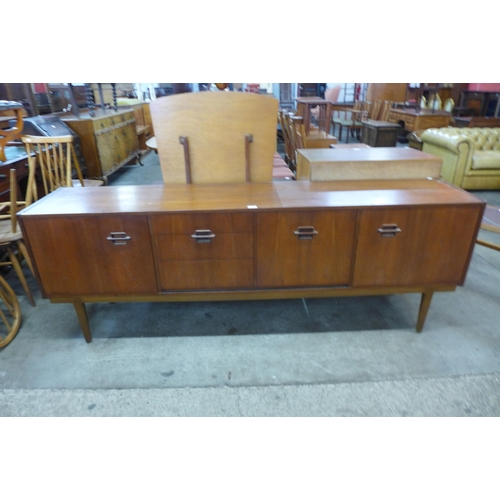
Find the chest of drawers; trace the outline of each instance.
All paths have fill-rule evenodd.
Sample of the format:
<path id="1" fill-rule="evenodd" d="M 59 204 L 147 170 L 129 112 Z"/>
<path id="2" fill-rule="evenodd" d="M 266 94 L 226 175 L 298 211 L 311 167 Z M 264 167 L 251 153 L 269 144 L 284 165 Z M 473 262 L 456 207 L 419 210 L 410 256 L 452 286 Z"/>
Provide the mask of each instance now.
<path id="1" fill-rule="evenodd" d="M 257 183 L 213 185 L 127 186 L 76 189 L 61 188 L 19 213 L 24 235 L 32 256 L 42 294 L 55 302 L 68 302 L 74 304 L 86 341 L 92 341 L 85 306 L 86 302 L 235 300 L 368 295 L 419 292 L 422 298 L 416 329 L 421 330 L 434 291 L 451 291 L 464 282 L 484 207 L 483 202 L 465 192 L 438 181 L 422 180 Z"/>

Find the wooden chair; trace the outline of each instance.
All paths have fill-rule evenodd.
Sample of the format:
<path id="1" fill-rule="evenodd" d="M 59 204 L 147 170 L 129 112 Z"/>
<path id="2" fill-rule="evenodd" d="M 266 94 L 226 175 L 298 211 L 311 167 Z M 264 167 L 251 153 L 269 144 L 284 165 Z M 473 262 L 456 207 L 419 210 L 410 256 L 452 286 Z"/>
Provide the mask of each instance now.
<path id="1" fill-rule="evenodd" d="M 433 94 L 430 98 L 428 102 L 428 108 L 431 109 L 437 110 L 441 110 L 442 106 L 442 102 L 440 96 L 437 94 Z"/>
<path id="2" fill-rule="evenodd" d="M 387 121 L 390 113 L 390 111 L 393 105 L 393 101 L 391 101 L 385 100 L 382 106 L 379 117 L 380 121 Z"/>
<path id="3" fill-rule="evenodd" d="M 293 120 L 294 114 L 290 112 L 286 113 L 286 111 L 283 115 L 283 120 L 287 133 L 289 140 L 290 153 L 289 154 L 290 162 L 288 166 L 295 172 L 297 165 L 297 157 L 296 150 L 298 149 L 297 142 L 296 133 L 295 129 L 293 125 Z"/>
<path id="4" fill-rule="evenodd" d="M 485 210 L 481 224 L 480 229 L 498 234 L 500 234 L 500 208 L 491 205 L 487 205 Z M 478 238 L 477 237 L 476 243 L 477 243 L 488 248 L 500 251 L 500 245 Z"/>
<path id="5" fill-rule="evenodd" d="M 377 100 L 372 103 L 371 106 L 368 111 L 367 118 L 373 120 L 377 120 L 379 119 L 380 111 L 382 106 L 382 102 L 381 100 Z"/>
<path id="6" fill-rule="evenodd" d="M 290 120 L 292 132 L 296 149 L 317 149 L 328 148 L 333 144 L 337 144 L 337 138 L 322 131 L 312 132 L 308 134 L 306 132 L 303 118 L 300 116 L 291 116 Z"/>
<path id="7" fill-rule="evenodd" d="M 18 138 L 23 128 L 23 115 L 22 117 L 23 108 L 22 104 L 12 101 L 0 101 L 0 111 L 6 111 L 8 116 L 0 116 L 0 161 L 3 162 L 7 161 L 4 148 L 11 141 Z M 8 122 L 13 119 L 17 120 L 14 127 L 9 127 Z M 10 113 L 15 113 L 15 116 L 10 116 Z"/>
<path id="8" fill-rule="evenodd" d="M 105 182 L 101 180 L 83 178 L 73 145 L 73 136 L 55 136 L 51 137 L 43 136 L 32 136 L 26 135 L 21 138 L 27 150 L 30 173 L 34 177 L 38 164 L 40 171 L 45 196 L 59 187 L 89 187 L 102 186 Z M 26 200 L 28 204 L 32 201 L 38 199 L 38 194 L 34 180 L 28 188 Z M 72 175 L 77 175 L 75 180 Z"/>
<path id="9" fill-rule="evenodd" d="M 359 136 L 362 126 L 361 114 L 366 113 L 362 108 L 362 101 L 355 101 L 354 106 L 351 108 L 338 109 L 333 111 L 332 117 L 333 132 L 335 136 L 335 128 L 337 124 L 339 127 L 339 138 L 341 141 L 342 135 L 343 128 L 347 129 L 346 144 L 349 140 L 349 134 L 354 135 L 352 134 L 356 131 Z"/>
<path id="10" fill-rule="evenodd" d="M 288 113 L 283 110 L 279 110 L 278 115 L 279 123 L 281 127 L 284 142 L 285 150 L 285 163 L 289 166 L 294 162 L 295 150 L 293 147 L 292 142 L 290 137 L 290 133 L 288 121 Z"/>
<path id="11" fill-rule="evenodd" d="M 27 249 L 23 240 L 23 236 L 17 220 L 17 212 L 29 204 L 29 202 L 17 201 L 17 193 L 16 170 L 11 168 L 10 173 L 10 201 L 0 203 L 0 250 L 5 251 L 2 262 L 0 260 L 0 266 L 12 266 L 20 281 L 29 299 L 32 306 L 36 305 L 22 270 L 19 257 L 24 258 L 32 274 L 34 274 L 33 267 Z M 30 174 L 28 182 L 28 186 L 33 179 Z"/>
<path id="12" fill-rule="evenodd" d="M 449 112 L 450 114 L 453 110 L 455 104 L 453 99 L 451 98 L 447 98 L 444 102 L 443 106 L 443 110 Z"/>
<path id="13" fill-rule="evenodd" d="M 341 88 L 338 84 L 337 86 L 331 87 L 326 90 L 323 98 L 331 103 L 337 103 L 338 99 Z M 311 116 L 313 116 L 319 123 L 320 119 L 320 106 L 316 106 L 310 109 Z M 326 117 L 326 121 L 329 125 L 331 117 Z M 325 132 L 329 132 L 326 129 Z"/>
<path id="14" fill-rule="evenodd" d="M 2 322 L 6 330 L 6 336 L 3 332 L 3 328 L 0 326 L 0 348 L 4 347 L 10 343 L 16 335 L 21 325 L 21 315 L 20 306 L 16 294 L 3 277 L 0 276 L 0 325 Z"/>

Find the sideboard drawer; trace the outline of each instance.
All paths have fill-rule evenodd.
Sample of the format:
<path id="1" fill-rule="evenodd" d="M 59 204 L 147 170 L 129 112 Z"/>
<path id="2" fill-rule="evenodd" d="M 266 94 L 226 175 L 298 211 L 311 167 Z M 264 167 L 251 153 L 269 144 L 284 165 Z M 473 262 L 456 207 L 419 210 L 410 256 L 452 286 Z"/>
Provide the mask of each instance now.
<path id="1" fill-rule="evenodd" d="M 160 235 L 155 237 L 155 248 L 157 257 L 159 261 L 174 260 L 199 260 L 230 259 L 253 258 L 253 233 L 220 233 L 195 231 L 194 233 L 183 235 Z"/>
<path id="2" fill-rule="evenodd" d="M 251 288 L 253 284 L 253 259 L 216 259 L 210 260 L 174 260 L 159 262 L 158 267 L 160 286 L 161 291 L 200 290 L 211 290 L 240 289 Z"/>
<path id="3" fill-rule="evenodd" d="M 201 214 L 156 215 L 150 217 L 160 286 L 160 290 L 192 290 L 248 288 L 253 286 L 253 223 L 252 214 L 199 213 Z"/>
<path id="4" fill-rule="evenodd" d="M 197 230 L 210 230 L 215 233 L 228 233 L 253 232 L 253 223 L 252 214 L 240 213 L 201 213 L 197 214 L 155 215 L 150 216 L 152 235 L 171 234 L 192 234 Z"/>

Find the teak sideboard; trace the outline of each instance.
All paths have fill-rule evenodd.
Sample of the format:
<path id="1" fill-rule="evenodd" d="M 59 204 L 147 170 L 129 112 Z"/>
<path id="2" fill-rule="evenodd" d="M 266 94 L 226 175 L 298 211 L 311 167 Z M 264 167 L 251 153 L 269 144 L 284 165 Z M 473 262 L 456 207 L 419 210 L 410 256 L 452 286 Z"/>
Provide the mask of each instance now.
<path id="1" fill-rule="evenodd" d="M 92 342 L 85 302 L 236 300 L 422 293 L 416 328 L 421 331 L 434 291 L 452 291 L 464 282 L 485 204 L 470 194 L 437 180 L 410 180 L 313 182 L 307 181 L 269 183 L 118 186 L 92 188 L 61 188 L 18 213 L 23 233 L 31 254 L 42 295 L 54 302 L 65 302 L 74 304 L 86 342 Z"/>

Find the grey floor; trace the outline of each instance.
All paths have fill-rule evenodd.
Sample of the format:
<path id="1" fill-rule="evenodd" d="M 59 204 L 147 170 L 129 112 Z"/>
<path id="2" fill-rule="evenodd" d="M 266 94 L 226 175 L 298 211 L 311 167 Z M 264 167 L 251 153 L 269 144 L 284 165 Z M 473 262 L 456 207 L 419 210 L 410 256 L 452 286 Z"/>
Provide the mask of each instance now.
<path id="1" fill-rule="evenodd" d="M 38 305 L 31 308 L 12 271 L 6 277 L 19 296 L 24 324 L 11 344 L 0 351 L 0 416 L 500 416 L 500 252 L 476 245 L 465 285 L 450 293 L 436 293 L 421 335 L 414 331 L 420 297 L 416 294 L 370 297 L 294 300 L 189 303 L 93 304 L 88 306 L 93 343 L 85 344 L 72 306 L 42 299 L 33 278 L 28 279 Z M 142 165 L 124 167 L 109 178 L 110 185 L 145 184 L 162 182 L 157 155 L 148 152 Z M 500 206 L 500 191 L 476 192 L 477 197 Z M 495 235 L 484 234 L 493 241 Z"/>

